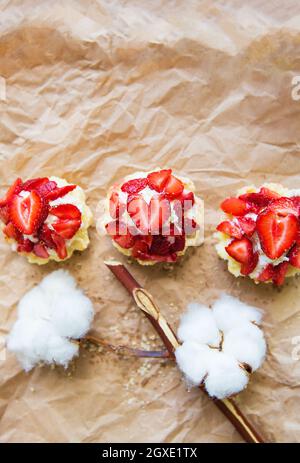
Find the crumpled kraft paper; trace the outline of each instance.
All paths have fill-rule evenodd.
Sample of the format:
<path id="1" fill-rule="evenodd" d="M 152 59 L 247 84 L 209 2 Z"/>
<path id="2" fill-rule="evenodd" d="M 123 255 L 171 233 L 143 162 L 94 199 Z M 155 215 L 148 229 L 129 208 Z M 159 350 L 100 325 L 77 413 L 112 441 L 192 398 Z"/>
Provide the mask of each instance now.
<path id="1" fill-rule="evenodd" d="M 7 0 L 1 3 L 0 34 L 0 59 L 1 93 L 0 170 L 1 192 L 18 176 L 25 178 L 56 175 L 81 185 L 87 192 L 88 202 L 96 215 L 98 201 L 111 183 L 134 171 L 168 166 L 192 179 L 205 202 L 206 242 L 171 272 L 160 268 L 143 268 L 130 264 L 131 273 L 156 297 L 162 311 L 175 328 L 188 302 L 195 300 L 210 304 L 223 290 L 265 310 L 264 326 L 269 345 L 268 358 L 261 370 L 254 375 L 249 388 L 238 397 L 238 404 L 269 441 L 300 442 L 300 404 L 299 397 L 300 363 L 299 343 L 300 329 L 299 280 L 292 280 L 280 290 L 232 277 L 215 253 L 212 234 L 220 216 L 218 206 L 223 197 L 250 183 L 279 182 L 288 187 L 298 188 L 300 179 L 299 126 L 300 101 L 291 99 L 292 78 L 300 72 L 300 17 L 297 12 L 297 1 L 269 2 L 215 1 L 72 1 L 60 2 Z M 241 438 L 208 398 L 198 390 L 188 391 L 174 365 L 167 361 L 134 359 L 82 351 L 74 367 L 68 370 L 39 368 L 25 375 L 13 356 L 6 353 L 2 343 L 0 369 L 0 441 L 8 442 L 240 442 Z M 102 260 L 111 256 L 120 257 L 106 238 L 99 238 L 93 228 L 89 250 L 61 265 L 72 273 L 94 303 L 96 312 L 93 328 L 99 336 L 114 343 L 146 347 L 160 344 L 151 327 L 104 265 Z M 24 258 L 13 253 L 0 237 L 0 332 L 2 341 L 14 322 L 18 300 L 47 273 L 59 267 L 54 264 L 42 267 L 29 265 Z"/>

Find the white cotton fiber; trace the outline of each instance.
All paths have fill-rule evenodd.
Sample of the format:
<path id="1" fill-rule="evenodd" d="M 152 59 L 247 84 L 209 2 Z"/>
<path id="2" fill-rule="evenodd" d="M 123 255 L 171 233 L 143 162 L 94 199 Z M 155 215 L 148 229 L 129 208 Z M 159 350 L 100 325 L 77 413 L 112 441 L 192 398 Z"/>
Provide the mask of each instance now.
<path id="1" fill-rule="evenodd" d="M 236 358 L 239 362 L 248 364 L 252 369 L 254 371 L 260 367 L 264 360 L 266 353 L 266 343 L 262 331 L 254 325 L 246 324 L 241 325 L 227 332 L 224 338 L 223 349 L 224 352 L 231 355 Z"/>
<path id="2" fill-rule="evenodd" d="M 246 371 L 246 363 L 254 371 L 261 366 L 266 354 L 266 344 L 263 332 L 256 324 L 261 323 L 262 313 L 258 309 L 243 303 L 236 298 L 223 294 L 214 304 L 213 309 L 194 303 L 189 305 L 187 312 L 183 316 L 178 331 L 178 337 L 183 343 L 175 352 L 177 362 L 180 369 L 190 385 L 199 385 L 204 379 L 205 387 L 209 395 L 221 399 L 237 393 L 244 389 L 248 382 L 248 375 Z"/>
<path id="3" fill-rule="evenodd" d="M 178 332 L 179 339 L 183 342 L 189 340 L 218 347 L 221 340 L 220 333 L 216 324 L 213 313 L 209 308 L 197 303 L 192 303 L 188 305 L 188 311 L 182 316 Z"/>
<path id="4" fill-rule="evenodd" d="M 260 325 L 262 317 L 262 312 L 258 309 L 252 306 L 250 306 L 242 302 L 238 299 L 226 294 L 222 294 L 220 298 L 213 304 L 213 310 L 216 321 L 219 329 L 225 332 L 232 328 L 234 325 L 238 324 L 242 321 L 253 321 Z"/>
<path id="5" fill-rule="evenodd" d="M 216 350 L 215 355 L 211 356 L 211 361 L 209 367 L 209 372 L 205 382 L 205 387 L 209 395 L 218 399 L 223 399 L 239 392 L 245 388 L 248 382 L 248 375 L 238 364 L 237 360 L 232 357 L 227 355 L 222 352 L 217 352 Z"/>
<path id="6" fill-rule="evenodd" d="M 207 358 L 210 352 L 210 347 L 196 343 L 192 341 L 188 341 L 176 349 L 175 355 L 178 365 L 180 369 L 184 374 L 189 384 L 194 385 L 199 385 L 207 373 L 208 358 Z"/>
<path id="7" fill-rule="evenodd" d="M 79 346 L 71 339 L 79 339 L 89 330 L 94 314 L 92 303 L 76 286 L 76 282 L 68 272 L 60 270 L 52 273 L 43 279 L 39 285 L 28 292 L 21 300 L 18 307 L 18 318 L 7 340 L 7 348 L 16 355 L 25 370 L 28 371 L 41 362 L 50 364 L 55 363 L 66 367 L 72 358 L 78 354 Z"/>

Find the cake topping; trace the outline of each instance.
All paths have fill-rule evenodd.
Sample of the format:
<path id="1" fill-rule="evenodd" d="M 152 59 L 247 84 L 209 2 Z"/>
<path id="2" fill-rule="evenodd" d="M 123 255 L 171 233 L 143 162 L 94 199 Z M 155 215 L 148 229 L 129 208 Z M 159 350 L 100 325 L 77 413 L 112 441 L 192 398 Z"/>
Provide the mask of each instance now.
<path id="1" fill-rule="evenodd" d="M 61 260 L 67 257 L 66 243 L 65 240 L 71 239 L 80 228 L 82 221 L 80 210 L 74 204 L 63 204 L 55 205 L 54 200 L 62 198 L 75 189 L 77 185 L 67 185 L 59 188 L 56 182 L 45 177 L 32 179 L 23 182 L 19 177 L 9 189 L 3 199 L 0 200 L 0 219 L 5 224 L 3 231 L 6 237 L 17 242 L 17 251 L 24 253 L 33 253 L 37 256 L 43 259 L 48 259 L 50 250 L 54 250 Z"/>
<path id="2" fill-rule="evenodd" d="M 246 193 L 234 198 L 226 198 L 221 205 L 222 210 L 226 213 L 228 218 L 217 226 L 217 230 L 233 239 L 225 247 L 227 254 L 237 262 L 241 264 L 240 273 L 245 276 L 254 273 L 256 281 L 271 281 L 278 285 L 282 285 L 290 265 L 300 269 L 299 234 L 300 201 L 298 196 L 288 197 L 282 196 L 268 188 L 262 187 L 257 191 Z"/>

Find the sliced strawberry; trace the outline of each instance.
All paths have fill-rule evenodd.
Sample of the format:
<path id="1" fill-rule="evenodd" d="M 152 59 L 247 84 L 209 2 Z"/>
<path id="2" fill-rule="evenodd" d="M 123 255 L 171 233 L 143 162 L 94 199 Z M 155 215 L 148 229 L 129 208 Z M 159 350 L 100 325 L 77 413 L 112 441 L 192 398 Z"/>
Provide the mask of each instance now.
<path id="1" fill-rule="evenodd" d="M 81 218 L 81 213 L 80 211 L 75 205 L 71 204 L 60 204 L 62 205 L 55 206 L 50 208 L 49 213 L 59 218 L 64 220 L 69 219 L 75 219 L 80 220 Z"/>
<path id="2" fill-rule="evenodd" d="M 167 196 L 171 199 L 175 198 L 181 195 L 184 189 L 184 185 L 181 180 L 174 176 L 172 174 L 167 181 L 167 182 L 164 187 L 164 191 Z"/>
<path id="3" fill-rule="evenodd" d="M 260 208 L 268 206 L 273 200 L 279 198 L 280 196 L 279 194 L 268 189 L 264 187 L 263 187 L 258 191 L 260 192 L 248 193 L 239 196 L 239 199 L 245 200 L 248 204 L 249 203 L 253 204 Z"/>
<path id="4" fill-rule="evenodd" d="M 248 275 L 252 273 L 255 269 L 258 263 L 259 255 L 257 252 L 252 255 L 251 260 L 247 263 L 245 263 L 241 264 L 241 270 L 240 270 L 242 275 Z"/>
<path id="5" fill-rule="evenodd" d="M 139 179 L 134 179 L 129 181 L 122 185 L 121 190 L 124 192 L 126 192 L 131 195 L 134 194 L 138 193 L 142 190 L 148 186 L 148 178 L 137 178 Z"/>
<path id="6" fill-rule="evenodd" d="M 43 213 L 43 200 L 37 192 L 33 190 L 34 191 L 29 192 L 28 196 L 24 197 L 17 195 L 13 196 L 10 202 L 10 218 L 13 223 L 18 230 L 25 234 L 31 235 L 35 231 L 37 230 L 40 224 L 41 217 Z"/>
<path id="7" fill-rule="evenodd" d="M 132 248 L 134 246 L 135 242 L 135 237 L 128 232 L 126 235 L 115 235 L 114 238 L 113 238 L 116 243 L 123 248 L 128 249 Z"/>
<path id="8" fill-rule="evenodd" d="M 7 237 L 13 239 L 18 242 L 22 242 L 23 238 L 23 236 L 21 232 L 16 228 L 12 222 L 8 222 L 8 224 L 4 227 L 3 232 L 6 236 Z"/>
<path id="9" fill-rule="evenodd" d="M 163 192 L 164 188 L 172 173 L 172 169 L 166 169 L 168 170 L 163 170 L 150 173 L 147 177 L 148 179 L 150 188 L 154 189 L 158 192 Z"/>
<path id="10" fill-rule="evenodd" d="M 158 195 L 158 196 L 152 198 L 149 205 L 149 215 L 150 213 L 149 222 L 149 230 L 152 235 L 159 234 L 162 227 L 169 218 L 171 214 L 171 208 L 169 200 L 167 198 Z"/>
<path id="11" fill-rule="evenodd" d="M 49 182 L 49 179 L 47 178 L 33 178 L 35 179 L 30 179 L 24 182 L 22 186 L 22 189 L 26 191 L 30 191 L 38 189 L 41 186 Z"/>
<path id="12" fill-rule="evenodd" d="M 175 239 L 174 243 L 170 246 L 170 254 L 175 253 L 183 251 L 185 249 L 186 239 L 184 235 L 180 235 L 182 236 L 176 236 Z"/>
<path id="13" fill-rule="evenodd" d="M 234 238 L 240 239 L 243 237 L 243 233 L 240 227 L 235 223 L 231 221 L 227 220 L 222 222 L 217 226 L 217 230 L 230 236 Z"/>
<path id="14" fill-rule="evenodd" d="M 149 247 L 147 243 L 145 241 L 141 240 L 136 240 L 132 250 L 132 256 L 135 258 L 145 260 L 149 259 Z"/>
<path id="15" fill-rule="evenodd" d="M 60 259 L 65 259 L 67 256 L 67 251 L 65 241 L 61 236 L 54 232 L 52 232 L 52 239 L 55 244 L 57 254 Z"/>
<path id="16" fill-rule="evenodd" d="M 81 224 L 81 220 L 79 219 L 67 219 L 65 220 L 60 220 L 56 222 L 52 223 L 52 226 L 58 235 L 65 239 L 71 239 L 76 233 L 79 229 Z"/>
<path id="17" fill-rule="evenodd" d="M 0 206 L 1 208 L 7 205 L 15 194 L 17 194 L 21 191 L 22 187 L 22 182 L 21 178 L 17 178 L 13 184 L 8 190 L 5 195 L 4 198 L 0 199 Z"/>
<path id="18" fill-rule="evenodd" d="M 298 217 L 300 214 L 300 196 L 296 196 L 289 198 L 292 200 L 294 207 L 297 209 L 298 213 Z"/>
<path id="19" fill-rule="evenodd" d="M 161 236 L 163 235 L 153 236 L 153 241 L 149 252 L 152 254 L 165 255 L 169 253 L 170 253 L 170 247 L 171 245 L 167 237 Z"/>
<path id="20" fill-rule="evenodd" d="M 44 245 L 40 243 L 36 243 L 38 244 L 34 244 L 33 249 L 33 253 L 38 257 L 47 259 L 49 256 L 49 254 L 45 246 L 46 245 Z"/>
<path id="21" fill-rule="evenodd" d="M 272 203 L 268 206 L 268 210 L 274 211 L 277 214 L 284 217 L 285 216 L 289 214 L 293 214 L 298 217 L 298 208 L 295 204 L 292 199 L 284 197 L 280 198 L 272 201 Z"/>
<path id="22" fill-rule="evenodd" d="M 48 201 L 52 201 L 64 196 L 75 189 L 78 186 L 74 185 L 68 185 L 58 188 L 56 188 L 48 192 L 45 196 L 45 197 Z"/>
<path id="23" fill-rule="evenodd" d="M 274 259 L 278 258 L 294 244 L 298 233 L 298 222 L 297 217 L 293 214 L 288 214 L 285 216 L 281 216 L 272 211 L 267 210 L 258 215 L 256 226 L 262 249 L 269 258 Z"/>
<path id="24" fill-rule="evenodd" d="M 49 181 L 39 186 L 36 190 L 41 196 L 48 199 L 48 195 L 57 189 L 57 183 L 53 181 Z"/>
<path id="25" fill-rule="evenodd" d="M 7 205 L 5 206 L 0 207 L 0 220 L 5 224 L 7 224 L 8 223 L 10 218 L 9 211 L 9 206 Z"/>
<path id="26" fill-rule="evenodd" d="M 56 249 L 56 246 L 52 238 L 53 231 L 45 224 L 44 223 L 38 232 L 38 237 L 40 241 L 41 242 L 45 244 L 48 248 L 52 249 Z"/>
<path id="27" fill-rule="evenodd" d="M 256 229 L 256 221 L 249 217 L 240 217 L 236 220 L 238 220 L 239 225 L 243 232 L 245 234 L 249 237 L 251 237 L 254 233 Z"/>
<path id="28" fill-rule="evenodd" d="M 287 256 L 291 265 L 297 268 L 300 268 L 300 245 L 296 243 L 289 252 Z"/>
<path id="29" fill-rule="evenodd" d="M 128 232 L 129 231 L 126 224 L 124 222 L 116 220 L 115 220 L 106 224 L 105 229 L 106 227 L 106 231 L 110 236 L 121 235 L 126 235 Z"/>
<path id="30" fill-rule="evenodd" d="M 274 273 L 274 269 L 272 264 L 268 264 L 259 275 L 257 278 L 259 282 L 266 282 L 272 280 L 273 280 Z"/>
<path id="31" fill-rule="evenodd" d="M 286 274 L 288 269 L 289 264 L 290 263 L 286 261 L 284 262 L 283 262 L 273 268 L 274 275 L 272 280 L 275 285 L 280 286 L 284 283 Z"/>
<path id="32" fill-rule="evenodd" d="M 183 191 L 181 195 L 178 199 L 180 200 L 184 207 L 184 212 L 186 212 L 190 209 L 192 208 L 195 203 L 195 196 L 193 192 L 187 192 Z"/>
<path id="33" fill-rule="evenodd" d="M 127 208 L 128 213 L 133 221 L 140 232 L 144 234 L 148 234 L 149 228 L 149 208 L 147 203 L 141 195 L 136 195 L 131 197 L 130 197 L 128 201 Z"/>
<path id="34" fill-rule="evenodd" d="M 246 214 L 250 209 L 247 203 L 243 199 L 237 198 L 231 197 L 233 198 L 228 198 L 224 200 L 221 204 L 221 207 L 224 212 L 235 216 L 242 216 Z"/>
<path id="35" fill-rule="evenodd" d="M 235 239 L 225 248 L 228 254 L 234 259 L 239 262 L 243 264 L 247 264 L 250 263 L 253 258 L 253 246 L 251 241 L 246 237 L 245 237 L 241 239 Z"/>
<path id="36" fill-rule="evenodd" d="M 120 200 L 119 194 L 117 192 L 113 192 L 111 195 L 109 202 L 109 211 L 112 218 L 115 219 L 122 217 L 126 209 L 126 204 L 122 203 Z"/>
<path id="37" fill-rule="evenodd" d="M 17 250 L 19 252 L 23 252 L 28 253 L 32 252 L 34 245 L 34 243 L 28 239 L 25 239 L 23 242 L 18 245 Z"/>

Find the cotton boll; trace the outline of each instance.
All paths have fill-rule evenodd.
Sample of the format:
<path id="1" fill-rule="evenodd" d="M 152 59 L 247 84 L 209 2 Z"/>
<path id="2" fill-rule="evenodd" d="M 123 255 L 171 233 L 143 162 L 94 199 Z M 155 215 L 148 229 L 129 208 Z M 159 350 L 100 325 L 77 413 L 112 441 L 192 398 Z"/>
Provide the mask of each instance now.
<path id="1" fill-rule="evenodd" d="M 220 344 L 221 336 L 217 326 L 211 309 L 197 303 L 189 304 L 187 312 L 182 316 L 178 332 L 178 336 L 181 341 L 194 341 L 205 344 L 208 344 L 216 347 Z"/>
<path id="2" fill-rule="evenodd" d="M 62 366 L 67 367 L 69 362 L 71 361 L 74 356 L 78 355 L 79 349 L 79 345 L 76 343 L 69 340 L 58 335 L 55 335 L 48 339 L 48 346 L 47 344 L 48 349 L 44 361 L 50 364 L 55 363 Z"/>
<path id="3" fill-rule="evenodd" d="M 47 304 L 47 299 L 43 291 L 40 286 L 36 286 L 26 293 L 20 301 L 18 307 L 18 316 L 21 318 L 25 318 L 38 319 L 42 318 L 46 319 L 49 318 L 49 304 Z"/>
<path id="4" fill-rule="evenodd" d="M 215 351 L 210 357 L 210 359 L 208 375 L 205 381 L 205 387 L 209 395 L 218 399 L 224 399 L 224 398 L 240 392 L 247 386 L 248 380 L 248 374 L 239 366 L 237 361 L 233 357 L 229 356 L 222 352 Z"/>
<path id="5" fill-rule="evenodd" d="M 266 344 L 264 340 L 258 342 L 252 337 L 245 337 L 244 334 L 241 334 L 238 329 L 233 329 L 226 334 L 223 345 L 223 352 L 234 357 L 241 363 L 245 363 L 249 365 L 252 369 L 253 372 L 260 367 L 265 357 L 266 351 Z"/>
<path id="6" fill-rule="evenodd" d="M 21 300 L 18 307 L 18 318 L 8 338 L 7 343 L 8 350 L 15 354 L 27 372 L 40 362 L 55 363 L 66 367 L 71 359 L 78 354 L 79 345 L 68 338 L 78 339 L 83 336 L 89 329 L 93 316 L 93 307 L 91 301 L 83 294 L 81 290 L 76 288 L 76 282 L 67 272 L 60 270 L 48 275 L 39 285 L 28 292 Z"/>
<path id="7" fill-rule="evenodd" d="M 94 315 L 93 307 L 91 301 L 80 290 L 76 289 L 59 295 L 56 299 L 54 306 L 55 309 L 52 314 L 51 317 L 52 322 L 56 328 L 58 333 L 62 336 L 78 339 L 83 336 L 88 331 Z"/>
<path id="8" fill-rule="evenodd" d="M 200 384 L 207 373 L 207 369 L 208 357 L 210 353 L 210 348 L 191 341 L 187 341 L 177 348 L 175 352 L 176 360 L 180 369 L 184 374 L 191 385 L 200 385 Z"/>
<path id="9" fill-rule="evenodd" d="M 229 330 L 234 326 L 238 324 L 242 321 L 254 321 L 258 324 L 262 323 L 261 322 L 262 314 L 260 310 L 252 306 L 250 306 L 242 302 L 238 299 L 226 294 L 222 294 L 220 298 L 213 304 L 213 311 L 218 328 L 222 331 L 225 332 Z"/>

